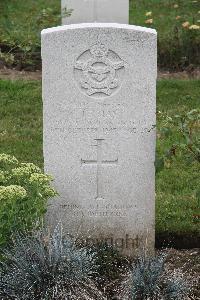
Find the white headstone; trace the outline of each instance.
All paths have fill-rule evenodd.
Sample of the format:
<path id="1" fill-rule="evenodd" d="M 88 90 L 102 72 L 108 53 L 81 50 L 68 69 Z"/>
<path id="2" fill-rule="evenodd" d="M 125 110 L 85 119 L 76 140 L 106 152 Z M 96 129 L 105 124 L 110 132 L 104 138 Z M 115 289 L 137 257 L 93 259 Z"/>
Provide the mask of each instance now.
<path id="1" fill-rule="evenodd" d="M 48 222 L 54 226 L 61 220 L 66 233 L 86 238 L 87 242 L 106 241 L 121 249 L 122 253 L 130 255 L 135 254 L 147 244 L 147 249 L 152 250 L 154 246 L 154 208 L 155 204 L 154 169 L 155 144 L 157 55 L 156 50 L 157 37 L 155 30 L 134 26 L 115 24 L 78 24 L 42 30 L 43 90 L 44 114 L 44 158 L 46 171 L 55 177 L 55 186 L 60 196 L 50 202 L 48 212 Z"/>
<path id="2" fill-rule="evenodd" d="M 70 16 L 64 16 L 62 19 L 62 24 L 68 24 L 97 22 L 116 23 L 129 24 L 129 0 L 61 0 L 62 11 L 66 9 L 72 12 Z"/>

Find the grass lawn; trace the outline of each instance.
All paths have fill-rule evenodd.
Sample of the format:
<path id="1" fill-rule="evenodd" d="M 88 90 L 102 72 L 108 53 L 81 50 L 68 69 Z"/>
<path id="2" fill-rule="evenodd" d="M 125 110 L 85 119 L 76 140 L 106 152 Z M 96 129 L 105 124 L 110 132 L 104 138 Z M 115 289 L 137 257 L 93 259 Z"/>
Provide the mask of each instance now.
<path id="1" fill-rule="evenodd" d="M 15 155 L 19 160 L 33 162 L 43 167 L 42 144 L 42 113 L 41 82 L 17 81 L 6 81 L 2 80 L 0 83 L 0 97 L 1 101 L 0 114 L 0 152 L 3 152 Z M 156 227 L 157 233 L 161 234 L 165 232 L 182 234 L 189 233 L 200 234 L 199 218 L 196 222 L 192 215 L 200 214 L 198 207 L 198 203 L 195 197 L 195 190 L 199 185 L 199 177 L 200 167 L 199 163 L 187 164 L 183 156 L 178 156 L 173 163 L 163 170 L 157 175 L 156 194 L 157 199 L 156 204 Z M 200 88 L 199 81 L 162 80 L 158 82 L 157 93 L 157 104 L 158 110 L 171 116 L 184 111 L 186 112 L 199 107 L 199 94 Z M 157 150 L 160 155 L 177 139 L 177 134 L 175 131 L 171 137 L 157 140 Z M 158 117 L 158 129 L 160 125 L 160 121 Z"/>
<path id="2" fill-rule="evenodd" d="M 178 155 L 169 166 L 159 173 L 158 174 L 156 180 L 156 225 L 157 233 L 181 233 L 181 234 L 198 232 L 197 236 L 200 236 L 200 218 L 195 219 L 195 215 L 200 216 L 200 207 L 195 194 L 196 190 L 200 188 L 200 166 L 199 162 L 189 163 L 184 156 Z M 200 88 L 200 81 L 193 81 L 163 80 L 158 83 L 157 96 L 157 110 L 170 116 L 190 111 L 195 108 L 200 108 L 199 96 Z M 180 140 L 180 135 L 175 130 L 170 138 L 157 138 L 157 152 L 160 154 L 164 153 L 171 146 Z M 160 128 L 161 124 L 158 116 L 157 121 L 157 127 Z"/>
<path id="3" fill-rule="evenodd" d="M 0 81 L 0 152 L 4 152 L 8 154 L 12 154 L 23 161 L 31 161 L 41 166 L 43 165 L 42 152 L 42 112 L 41 89 L 41 84 L 38 82 L 28 82 L 18 81 L 14 82 L 8 81 Z"/>

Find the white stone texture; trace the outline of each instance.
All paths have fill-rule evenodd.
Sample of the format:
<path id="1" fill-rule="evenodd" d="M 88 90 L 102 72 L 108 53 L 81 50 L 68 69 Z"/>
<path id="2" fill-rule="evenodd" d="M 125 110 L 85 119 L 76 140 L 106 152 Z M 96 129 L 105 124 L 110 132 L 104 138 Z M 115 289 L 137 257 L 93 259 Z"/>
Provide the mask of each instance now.
<path id="1" fill-rule="evenodd" d="M 43 30 L 42 35 L 43 83 L 44 120 L 44 149 L 45 171 L 53 175 L 55 179 L 55 184 L 60 196 L 50 201 L 47 216 L 49 224 L 54 226 L 61 220 L 66 233 L 85 238 L 107 240 L 127 255 L 135 255 L 146 245 L 151 252 L 154 247 L 154 232 L 155 178 L 154 169 L 155 147 L 156 99 L 157 54 L 156 50 L 157 38 L 155 30 L 134 26 L 115 24 L 97 24 L 89 24 L 69 25 Z"/>
<path id="2" fill-rule="evenodd" d="M 120 23 L 129 24 L 129 0 L 62 0 L 61 3 L 62 11 L 66 8 L 73 11 L 69 17 L 62 17 L 62 24 L 68 24 L 98 22 L 113 23 Z"/>

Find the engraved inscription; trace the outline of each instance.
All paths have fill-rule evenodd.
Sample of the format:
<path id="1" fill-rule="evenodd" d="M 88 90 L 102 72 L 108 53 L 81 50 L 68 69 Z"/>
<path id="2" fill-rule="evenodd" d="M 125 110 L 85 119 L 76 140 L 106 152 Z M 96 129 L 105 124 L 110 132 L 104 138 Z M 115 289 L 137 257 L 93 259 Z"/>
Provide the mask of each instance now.
<path id="1" fill-rule="evenodd" d="M 87 205 L 87 203 L 83 205 L 77 204 L 65 203 L 67 204 L 62 204 L 61 207 L 65 209 L 70 215 L 84 217 L 106 217 L 104 218 L 113 217 L 124 217 L 124 218 L 128 217 L 128 212 L 133 209 L 135 210 L 137 209 L 135 205 L 131 204 L 115 204 L 109 203 L 105 204 L 100 202 L 94 202 L 91 204 Z"/>
<path id="2" fill-rule="evenodd" d="M 97 145 L 93 145 L 97 147 L 97 160 L 81 160 L 82 165 L 96 165 L 97 167 L 97 194 L 95 199 L 98 200 L 102 200 L 103 198 L 102 193 L 103 195 L 102 188 L 102 165 L 116 165 L 118 162 L 118 158 L 114 160 L 103 160 L 102 155 L 102 143 L 104 139 L 95 139 L 97 141 Z"/>
<path id="3" fill-rule="evenodd" d="M 92 96 L 98 98 L 102 97 L 111 96 L 120 86 L 122 79 L 124 68 L 124 63 L 122 59 L 113 51 L 109 49 L 102 43 L 98 42 L 88 50 L 81 54 L 78 58 L 75 64 L 74 69 L 74 73 L 80 87 L 82 91 L 86 93 L 88 96 Z"/>

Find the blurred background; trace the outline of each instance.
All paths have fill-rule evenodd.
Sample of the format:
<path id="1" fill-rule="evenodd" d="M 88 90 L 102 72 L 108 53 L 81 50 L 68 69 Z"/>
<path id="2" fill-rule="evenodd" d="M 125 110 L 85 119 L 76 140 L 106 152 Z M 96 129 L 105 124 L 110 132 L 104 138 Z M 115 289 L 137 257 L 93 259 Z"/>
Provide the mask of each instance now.
<path id="1" fill-rule="evenodd" d="M 155 28 L 158 32 L 158 63 L 159 69 L 171 71 L 181 71 L 186 70 L 192 73 L 200 64 L 200 0 L 130 0 L 130 24 Z M 23 69 L 33 71 L 41 69 L 40 44 L 40 31 L 45 28 L 60 25 L 61 23 L 61 14 L 66 14 L 68 11 L 61 12 L 61 0 L 51 0 L 47 1 L 43 0 L 0 0 L 0 67 L 16 68 L 18 71 Z"/>

